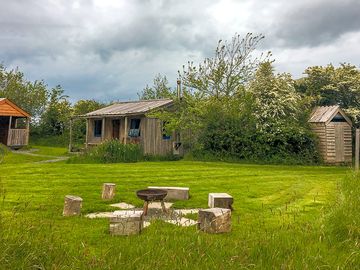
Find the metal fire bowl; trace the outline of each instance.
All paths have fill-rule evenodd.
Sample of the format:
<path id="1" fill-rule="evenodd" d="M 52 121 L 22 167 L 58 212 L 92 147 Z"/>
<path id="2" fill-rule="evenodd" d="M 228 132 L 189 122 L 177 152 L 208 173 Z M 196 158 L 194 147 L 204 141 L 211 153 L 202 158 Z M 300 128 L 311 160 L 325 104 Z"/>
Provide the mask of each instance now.
<path id="1" fill-rule="evenodd" d="M 146 201 L 150 201 L 163 200 L 167 195 L 167 190 L 155 189 L 145 189 L 143 190 L 138 190 L 136 193 L 137 197 L 142 200 Z"/>

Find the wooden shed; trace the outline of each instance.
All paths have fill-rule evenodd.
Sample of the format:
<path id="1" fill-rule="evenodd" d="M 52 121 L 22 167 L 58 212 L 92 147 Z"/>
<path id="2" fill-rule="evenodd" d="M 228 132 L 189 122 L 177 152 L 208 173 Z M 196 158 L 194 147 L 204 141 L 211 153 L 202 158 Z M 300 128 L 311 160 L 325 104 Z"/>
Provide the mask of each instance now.
<path id="1" fill-rule="evenodd" d="M 132 143 L 141 144 L 144 154 L 155 155 L 180 154 L 179 146 L 181 145 L 178 141 L 179 138 L 175 132 L 169 136 L 164 132 L 164 123 L 158 119 L 145 116 L 154 109 L 167 109 L 173 106 L 173 100 L 169 99 L 159 99 L 157 100 L 147 100 L 124 102 L 117 103 L 109 106 L 86 114 L 80 117 L 86 118 L 86 147 L 99 144 L 105 140 L 116 139 L 125 144 Z"/>
<path id="2" fill-rule="evenodd" d="M 325 163 L 333 164 L 350 163 L 352 162 L 352 122 L 341 109 L 338 105 L 334 106 L 326 106 L 316 107 L 313 111 L 309 120 L 309 122 L 314 132 L 318 135 L 320 144 L 320 152 Z"/>
<path id="3" fill-rule="evenodd" d="M 0 143 L 8 146 L 14 148 L 18 148 L 27 145 L 29 140 L 29 129 L 30 115 L 26 112 L 20 108 L 8 99 L 4 98 L 0 98 Z"/>

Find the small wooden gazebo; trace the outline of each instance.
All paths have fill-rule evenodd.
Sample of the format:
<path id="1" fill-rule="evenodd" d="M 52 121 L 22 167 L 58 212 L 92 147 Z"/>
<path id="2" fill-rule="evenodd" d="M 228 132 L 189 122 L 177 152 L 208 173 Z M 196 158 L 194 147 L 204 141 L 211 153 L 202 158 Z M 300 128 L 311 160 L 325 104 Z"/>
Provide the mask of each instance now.
<path id="1" fill-rule="evenodd" d="M 13 148 L 18 148 L 27 145 L 29 140 L 29 129 L 30 115 L 19 107 L 9 100 L 5 98 L 0 98 L 0 143 Z"/>
<path id="2" fill-rule="evenodd" d="M 320 147 L 320 152 L 325 163 L 333 164 L 350 163 L 352 162 L 352 122 L 338 105 L 334 106 L 321 106 L 314 109 L 309 120 L 313 131 L 316 133 L 319 139 Z"/>

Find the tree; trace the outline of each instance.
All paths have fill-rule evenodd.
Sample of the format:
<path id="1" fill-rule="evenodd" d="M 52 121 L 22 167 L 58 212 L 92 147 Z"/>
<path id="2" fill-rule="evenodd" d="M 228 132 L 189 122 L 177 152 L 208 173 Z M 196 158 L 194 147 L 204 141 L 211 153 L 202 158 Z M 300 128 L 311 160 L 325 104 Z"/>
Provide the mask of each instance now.
<path id="1" fill-rule="evenodd" d="M 64 95 L 64 91 L 59 84 L 51 90 L 49 101 L 44 113 L 43 114 L 41 120 L 41 129 L 43 134 L 48 135 L 62 135 L 67 130 L 69 126 L 69 122 L 72 111 L 71 105 L 68 100 L 68 96 Z"/>
<path id="2" fill-rule="evenodd" d="M 262 54 L 259 58 L 253 56 L 254 51 L 259 42 L 265 37 L 262 35 L 257 35 L 253 36 L 250 32 L 242 39 L 239 35 L 235 35 L 230 42 L 220 40 L 217 47 L 213 58 L 206 58 L 198 67 L 194 66 L 193 62 L 188 62 L 187 67 L 183 66 L 183 72 L 179 71 L 179 75 L 182 81 L 183 85 L 201 93 L 202 96 L 207 97 L 211 96 L 217 98 L 233 96 L 243 89 L 246 84 L 250 81 L 253 76 L 254 72 L 262 60 L 263 56 Z M 270 54 L 269 52 L 265 58 L 269 58 Z"/>
<path id="3" fill-rule="evenodd" d="M 150 88 L 147 84 L 146 86 L 142 91 L 138 93 L 138 96 L 140 100 L 159 99 L 170 98 L 174 98 L 176 97 L 176 93 L 171 88 L 168 84 L 168 80 L 167 80 L 166 76 L 161 76 L 163 75 L 159 74 L 157 75 L 156 75 L 153 81 L 153 86 L 151 87 Z"/>
<path id="4" fill-rule="evenodd" d="M 291 75 L 286 73 L 275 75 L 271 62 L 268 61 L 261 64 L 256 72 L 254 80 L 249 84 L 249 91 L 253 98 L 253 108 L 252 113 L 257 120 L 258 129 L 266 128 L 270 126 L 280 126 L 290 121 L 292 122 L 299 120 L 299 116 L 301 111 L 300 106 L 300 95 L 296 92 Z"/>
<path id="5" fill-rule="evenodd" d="M 34 120 L 38 120 L 42 113 L 44 112 L 48 97 L 49 93 L 46 84 L 42 81 L 37 81 L 31 82 L 25 79 L 24 74 L 17 69 L 7 71 L 4 66 L 0 65 L 0 97 L 8 98 L 14 102 L 19 106 L 32 115 Z"/>

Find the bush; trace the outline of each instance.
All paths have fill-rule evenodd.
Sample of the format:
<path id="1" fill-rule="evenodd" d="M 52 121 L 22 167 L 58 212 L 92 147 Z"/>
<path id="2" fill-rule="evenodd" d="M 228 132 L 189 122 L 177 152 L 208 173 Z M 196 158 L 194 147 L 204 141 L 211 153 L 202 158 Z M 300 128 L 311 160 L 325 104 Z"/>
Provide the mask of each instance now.
<path id="1" fill-rule="evenodd" d="M 89 149 L 83 153 L 78 156 L 70 158 L 67 163 L 106 163 L 137 162 L 143 159 L 142 150 L 139 144 L 123 144 L 117 140 L 108 140 L 97 146 Z"/>
<path id="2" fill-rule="evenodd" d="M 9 149 L 4 145 L 0 143 L 0 163 L 2 163 L 5 157 L 5 154 L 6 156 L 9 152 Z"/>

